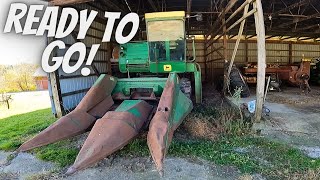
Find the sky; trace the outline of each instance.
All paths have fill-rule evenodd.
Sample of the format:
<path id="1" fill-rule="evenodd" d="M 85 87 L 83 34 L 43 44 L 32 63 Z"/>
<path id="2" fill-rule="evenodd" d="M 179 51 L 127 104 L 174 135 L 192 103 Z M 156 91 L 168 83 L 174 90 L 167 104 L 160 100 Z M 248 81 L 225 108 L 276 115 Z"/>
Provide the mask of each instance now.
<path id="1" fill-rule="evenodd" d="M 24 36 L 20 34 L 12 33 L 3 33 L 4 28 L 11 3 L 22 2 L 28 4 L 44 4 L 44 2 L 39 0 L 19 0 L 21 1 L 13 0 L 1 0 L 0 7 L 0 64 L 8 65 L 12 65 L 22 63 L 29 63 L 36 64 L 40 65 L 42 54 L 46 45 L 46 37 L 37 37 L 32 35 Z M 14 31 L 14 27 L 12 30 Z"/>

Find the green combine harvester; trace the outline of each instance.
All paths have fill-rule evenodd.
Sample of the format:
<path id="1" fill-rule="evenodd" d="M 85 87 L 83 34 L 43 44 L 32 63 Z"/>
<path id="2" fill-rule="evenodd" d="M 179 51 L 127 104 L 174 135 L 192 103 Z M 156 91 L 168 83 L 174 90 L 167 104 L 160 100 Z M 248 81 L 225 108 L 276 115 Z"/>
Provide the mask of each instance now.
<path id="1" fill-rule="evenodd" d="M 157 169 L 161 175 L 163 171 L 163 162 L 175 131 L 184 119 L 191 111 L 193 107 L 191 89 L 194 89 L 194 98 L 196 103 L 202 103 L 202 90 L 200 66 L 195 61 L 195 50 L 193 42 L 192 56 L 188 57 L 185 29 L 185 14 L 182 10 L 175 12 L 146 13 L 145 17 L 147 28 L 147 41 L 133 42 L 121 45 L 119 55 L 119 70 L 128 78 L 119 78 L 108 75 L 101 75 L 85 96 L 74 110 L 60 119 L 36 136 L 19 147 L 18 151 L 25 151 L 78 135 L 91 130 L 74 163 L 66 173 L 71 174 L 78 170 L 86 168 L 125 146 L 144 129 L 148 130 L 147 140 L 150 151 Z M 192 88 L 190 79 L 179 78 L 178 74 L 182 77 L 193 77 L 194 83 Z"/>

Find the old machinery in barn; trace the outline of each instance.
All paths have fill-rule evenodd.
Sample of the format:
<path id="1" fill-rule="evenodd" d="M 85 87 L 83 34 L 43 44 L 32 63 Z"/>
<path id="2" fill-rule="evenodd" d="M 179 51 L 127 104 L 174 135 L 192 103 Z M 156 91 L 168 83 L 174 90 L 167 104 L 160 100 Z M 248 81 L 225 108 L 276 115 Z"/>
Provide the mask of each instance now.
<path id="1" fill-rule="evenodd" d="M 275 65 L 269 64 L 266 69 L 266 74 L 271 77 L 270 87 L 275 89 L 280 90 L 280 86 L 281 82 L 286 82 L 294 86 L 299 86 L 302 91 L 306 90 L 310 93 L 311 89 L 309 85 L 310 73 L 310 64 L 311 60 L 306 58 L 302 58 L 300 65 Z M 243 68 L 244 77 L 247 82 L 248 83 L 256 83 L 257 67 L 256 69 L 255 65 L 250 64 Z"/>
<path id="2" fill-rule="evenodd" d="M 179 79 L 178 74 L 193 74 L 195 97 L 196 103 L 200 103 L 202 96 L 201 74 L 199 65 L 195 61 L 195 50 L 193 49 L 193 58 L 187 58 L 185 26 L 185 15 L 184 11 L 172 12 L 147 13 L 145 17 L 147 29 L 147 41 L 127 43 L 120 46 L 119 55 L 119 71 L 129 78 L 119 78 L 104 74 L 100 76 L 78 105 L 73 111 L 61 118 L 49 127 L 30 140 L 20 146 L 18 151 L 25 151 L 84 133 L 92 128 L 90 133 L 79 153 L 73 165 L 69 169 L 67 173 L 73 173 L 78 170 L 85 168 L 104 158 L 128 144 L 144 127 L 148 127 L 147 142 L 156 167 L 160 174 L 163 172 L 163 162 L 175 131 L 182 121 L 191 111 L 193 107 L 192 99 L 188 98 L 191 92 L 189 82 Z"/>
<path id="3" fill-rule="evenodd" d="M 316 57 L 312 59 L 310 77 L 310 81 L 311 83 L 316 85 L 320 85 L 320 57 Z"/>

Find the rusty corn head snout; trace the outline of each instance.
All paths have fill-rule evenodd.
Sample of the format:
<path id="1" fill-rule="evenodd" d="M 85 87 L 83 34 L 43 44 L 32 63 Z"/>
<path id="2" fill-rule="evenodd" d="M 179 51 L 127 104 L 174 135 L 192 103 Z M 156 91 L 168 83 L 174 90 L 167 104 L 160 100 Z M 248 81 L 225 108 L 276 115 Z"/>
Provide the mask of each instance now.
<path id="1" fill-rule="evenodd" d="M 104 158 L 128 144 L 139 132 L 141 128 L 147 119 L 153 107 L 144 101 L 138 100 L 126 100 L 114 111 L 107 112 L 106 115 L 97 121 L 85 142 L 76 159 L 73 165 L 68 169 L 67 174 L 71 174 L 81 169 L 83 169 L 95 163 Z"/>

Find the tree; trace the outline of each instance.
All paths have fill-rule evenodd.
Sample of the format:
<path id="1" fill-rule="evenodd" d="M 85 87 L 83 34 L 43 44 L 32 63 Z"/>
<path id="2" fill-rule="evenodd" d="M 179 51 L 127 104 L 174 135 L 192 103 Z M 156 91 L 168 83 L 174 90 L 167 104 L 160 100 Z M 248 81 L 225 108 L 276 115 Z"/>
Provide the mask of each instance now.
<path id="1" fill-rule="evenodd" d="M 0 66 L 0 91 L 5 92 L 27 91 L 34 90 L 36 89 L 36 85 L 34 80 L 32 76 L 35 71 L 37 67 L 36 65 L 23 63 L 23 64 L 14 65 L 6 66 Z"/>

